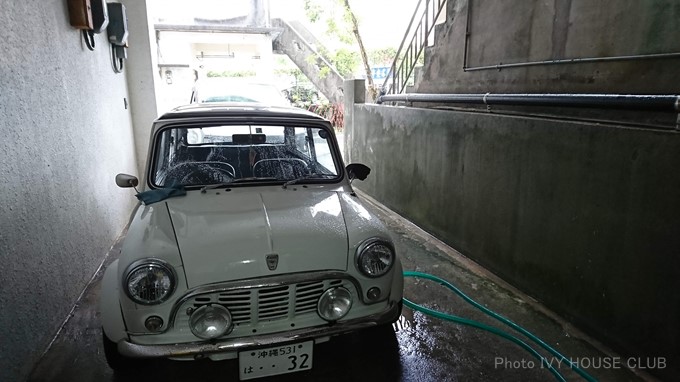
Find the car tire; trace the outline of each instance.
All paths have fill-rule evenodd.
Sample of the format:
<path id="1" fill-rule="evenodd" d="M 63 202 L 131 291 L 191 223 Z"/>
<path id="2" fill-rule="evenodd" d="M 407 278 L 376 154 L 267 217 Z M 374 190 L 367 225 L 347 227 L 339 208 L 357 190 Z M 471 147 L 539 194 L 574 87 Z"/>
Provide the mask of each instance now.
<path id="1" fill-rule="evenodd" d="M 390 320 L 388 322 L 371 329 L 370 328 L 372 339 L 385 343 L 392 343 L 397 344 L 396 331 L 395 323 L 399 321 L 402 313 L 403 305 L 403 301 L 399 301 L 398 306 L 397 314 Z"/>
<path id="2" fill-rule="evenodd" d="M 391 342 L 396 342 L 395 323 L 399 321 L 402 312 L 403 306 L 403 302 L 399 301 L 398 305 L 397 314 L 388 321 L 373 328 L 366 329 L 366 335 L 373 340 L 378 341 L 382 343 Z"/>
<path id="3" fill-rule="evenodd" d="M 398 312 L 396 315 L 390 323 L 393 324 L 397 322 L 400 318 L 402 314 L 403 306 L 403 300 L 400 300 L 398 303 Z"/>
<path id="4" fill-rule="evenodd" d="M 138 368 L 142 365 L 139 360 L 123 356 L 118 351 L 117 344 L 108 338 L 102 327 L 102 335 L 105 358 L 110 368 L 117 372 L 126 372 Z"/>

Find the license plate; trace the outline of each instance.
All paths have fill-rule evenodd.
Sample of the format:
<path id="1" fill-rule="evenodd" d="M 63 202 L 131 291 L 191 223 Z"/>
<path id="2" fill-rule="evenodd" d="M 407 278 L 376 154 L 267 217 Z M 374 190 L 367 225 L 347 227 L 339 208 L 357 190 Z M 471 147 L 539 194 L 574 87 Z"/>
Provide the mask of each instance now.
<path id="1" fill-rule="evenodd" d="M 245 380 L 281 374 L 307 370 L 312 369 L 313 340 L 307 342 L 290 344 L 267 348 L 239 352 L 239 376 L 240 380 Z"/>

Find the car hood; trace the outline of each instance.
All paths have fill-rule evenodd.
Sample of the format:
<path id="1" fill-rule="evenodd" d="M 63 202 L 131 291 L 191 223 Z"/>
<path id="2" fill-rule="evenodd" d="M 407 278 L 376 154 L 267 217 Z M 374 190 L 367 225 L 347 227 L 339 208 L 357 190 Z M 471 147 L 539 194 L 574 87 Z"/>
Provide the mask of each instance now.
<path id="1" fill-rule="evenodd" d="M 234 189 L 229 192 L 222 190 L 212 190 L 205 193 L 191 192 L 181 198 L 169 199 L 167 203 L 178 244 L 189 288 L 211 283 L 288 273 L 321 270 L 347 270 L 348 238 L 340 201 L 337 192 L 284 189 L 267 192 L 255 192 L 251 189 Z M 267 255 L 274 255 L 279 258 L 275 269 L 270 269 L 267 262 Z"/>

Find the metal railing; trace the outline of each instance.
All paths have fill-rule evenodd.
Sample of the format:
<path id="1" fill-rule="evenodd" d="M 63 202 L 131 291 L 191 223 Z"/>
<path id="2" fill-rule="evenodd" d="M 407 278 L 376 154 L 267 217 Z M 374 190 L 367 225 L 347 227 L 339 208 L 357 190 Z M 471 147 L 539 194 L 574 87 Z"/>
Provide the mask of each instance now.
<path id="1" fill-rule="evenodd" d="M 404 90 L 411 76 L 419 58 L 424 48 L 428 43 L 428 39 L 442 10 L 446 4 L 446 0 L 419 0 L 418 4 L 409 23 L 406 32 L 397 52 L 387 77 L 383 85 L 383 90 L 385 94 L 399 94 Z M 418 18 L 418 24 L 413 28 L 414 21 Z M 409 41 L 408 45 L 404 48 L 406 41 Z"/>

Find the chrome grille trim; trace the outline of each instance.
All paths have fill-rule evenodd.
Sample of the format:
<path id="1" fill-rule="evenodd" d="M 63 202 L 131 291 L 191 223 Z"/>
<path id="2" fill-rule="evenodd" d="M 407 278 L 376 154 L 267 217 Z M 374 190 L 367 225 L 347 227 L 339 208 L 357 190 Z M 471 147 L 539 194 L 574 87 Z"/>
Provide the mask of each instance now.
<path id="1" fill-rule="evenodd" d="M 282 287 L 294 285 L 313 295 L 317 283 L 329 280 L 329 287 L 342 285 L 343 280 L 351 282 L 354 286 L 360 299 L 364 299 L 360 283 L 350 275 L 345 272 L 337 271 L 325 271 L 323 272 L 309 272 L 289 274 L 265 278 L 249 279 L 214 284 L 198 287 L 188 291 L 174 303 L 169 316 L 169 323 L 163 331 L 152 333 L 143 333 L 153 335 L 162 334 L 173 328 L 182 307 L 191 300 L 197 298 L 211 298 L 210 302 L 219 303 L 226 302 L 233 298 L 239 300 L 240 305 L 233 305 L 237 312 L 230 310 L 235 323 L 240 322 L 235 320 L 237 315 L 240 320 L 245 320 L 246 315 L 253 317 L 256 313 L 256 305 L 251 303 L 252 292 L 266 288 Z M 296 314 L 307 313 L 316 309 L 316 300 L 311 304 L 313 297 L 309 296 L 302 305 L 293 307 Z"/>
<path id="2" fill-rule="evenodd" d="M 230 310 L 234 324 L 256 324 L 260 322 L 286 318 L 293 318 L 297 315 L 315 311 L 318 300 L 324 291 L 333 286 L 342 285 L 342 280 L 335 279 L 278 286 L 228 292 L 222 292 L 218 294 L 206 294 L 196 296 L 186 302 L 190 308 L 197 308 L 210 304 L 219 304 Z"/>

